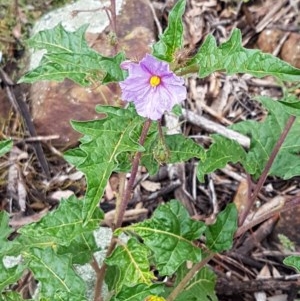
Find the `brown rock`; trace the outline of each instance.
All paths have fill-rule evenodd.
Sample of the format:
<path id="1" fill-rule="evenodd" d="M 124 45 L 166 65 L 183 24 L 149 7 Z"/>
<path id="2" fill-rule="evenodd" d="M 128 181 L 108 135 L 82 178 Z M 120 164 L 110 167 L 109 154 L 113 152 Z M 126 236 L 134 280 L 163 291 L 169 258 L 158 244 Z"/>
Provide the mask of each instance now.
<path id="1" fill-rule="evenodd" d="M 281 55 L 281 58 L 292 65 L 297 68 L 300 68 L 300 34 L 296 33 L 291 33 L 289 37 L 285 42 L 282 47 L 280 55 Z"/>
<path id="2" fill-rule="evenodd" d="M 59 148 L 66 149 L 74 145 L 81 135 L 73 129 L 70 124 L 70 120 L 86 120 L 99 118 L 102 116 L 95 112 L 95 106 L 99 104 L 112 105 L 120 105 L 120 101 L 117 100 L 118 88 L 116 84 L 112 84 L 105 86 L 100 86 L 93 88 L 85 88 L 78 85 L 69 80 L 66 80 L 60 83 L 45 81 L 33 84 L 31 89 L 32 105 L 32 109 L 35 127 L 39 135 L 45 136 L 50 135 L 59 135 L 59 139 L 52 140 L 52 144 Z"/>
<path id="3" fill-rule="evenodd" d="M 80 135 L 72 129 L 69 120 L 88 120 L 102 117 L 95 113 L 95 106 L 99 104 L 117 105 L 121 105 L 119 98 L 120 92 L 117 84 L 111 84 L 103 86 L 87 88 L 81 87 L 67 79 L 65 81 L 60 83 L 54 82 L 39 82 L 32 85 L 31 93 L 32 107 L 32 114 L 36 129 L 39 135 L 59 135 L 60 139 L 52 140 L 52 144 L 57 147 L 65 149 L 75 145 Z M 119 42 L 119 48 L 124 50 L 128 58 L 135 59 L 139 59 L 143 57 L 145 53 L 150 52 L 150 45 L 154 39 L 154 24 L 152 14 L 149 6 L 142 1 L 126 1 L 120 14 L 117 19 L 117 23 Z M 110 45 L 108 29 L 99 34 L 87 33 L 86 38 L 89 45 L 94 49 L 100 53 L 107 56 L 113 55 L 113 47 Z"/>
<path id="4" fill-rule="evenodd" d="M 280 213 L 280 218 L 274 229 L 272 234 L 274 239 L 278 242 L 278 234 L 282 234 L 286 236 L 294 243 L 296 248 L 299 253 L 300 249 L 300 231 L 298 230 L 300 226 L 300 206 L 298 205 L 291 209 L 289 209 Z"/>
<path id="5" fill-rule="evenodd" d="M 282 31 L 278 30 L 270 29 L 266 29 L 261 32 L 257 41 L 257 47 L 264 52 L 270 53 L 274 53 L 273 52 L 278 45 L 278 44 L 280 40 L 284 34 Z"/>

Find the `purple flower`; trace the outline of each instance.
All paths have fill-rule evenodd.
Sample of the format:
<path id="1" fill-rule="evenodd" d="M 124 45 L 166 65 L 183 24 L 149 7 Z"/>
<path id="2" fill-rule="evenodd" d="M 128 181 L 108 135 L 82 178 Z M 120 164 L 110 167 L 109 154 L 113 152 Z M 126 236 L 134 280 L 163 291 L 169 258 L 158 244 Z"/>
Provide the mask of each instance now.
<path id="1" fill-rule="evenodd" d="M 176 76 L 173 72 L 169 70 L 169 66 L 167 62 L 160 61 L 151 55 L 148 54 L 138 63 L 126 61 L 121 64 L 121 68 L 128 70 L 129 76 L 123 81 L 119 83 L 122 91 L 122 99 L 129 102 L 133 102 L 139 115 L 153 120 L 157 120 L 161 118 L 165 111 L 171 111 L 174 105 L 178 104 L 186 98 L 187 91 L 185 86 L 183 86 L 184 82 L 183 78 Z"/>

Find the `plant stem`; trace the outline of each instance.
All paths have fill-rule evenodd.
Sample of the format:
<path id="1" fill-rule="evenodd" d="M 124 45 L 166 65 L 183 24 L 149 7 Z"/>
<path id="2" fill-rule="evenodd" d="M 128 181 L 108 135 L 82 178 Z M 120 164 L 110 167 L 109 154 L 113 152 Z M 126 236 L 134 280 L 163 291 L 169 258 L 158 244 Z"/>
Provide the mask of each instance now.
<path id="1" fill-rule="evenodd" d="M 111 25 L 112 29 L 116 35 L 117 24 L 116 11 L 116 5 L 115 0 L 111 0 L 110 2 L 111 4 L 110 3 L 111 19 L 111 23 L 112 23 Z"/>
<path id="2" fill-rule="evenodd" d="M 116 210 L 116 215 L 114 220 L 115 222 L 112 228 L 113 231 L 118 228 L 121 227 L 123 219 L 128 203 L 130 199 L 131 192 L 135 181 L 138 169 L 141 156 L 141 152 L 137 152 L 134 157 L 132 165 L 131 174 L 125 190 L 121 197 L 121 201 L 118 205 L 118 207 Z M 97 277 L 95 287 L 95 292 L 94 301 L 102 301 L 101 293 L 107 266 L 104 261 L 100 269 L 97 273 Z M 151 125 L 151 120 L 147 119 L 144 124 L 142 130 L 139 140 L 139 145 L 144 145 L 145 140 L 147 136 L 148 131 Z M 110 244 L 106 253 L 106 258 L 110 256 L 116 245 L 116 239 L 113 235 Z"/>
<path id="3" fill-rule="evenodd" d="M 111 0 L 110 3 L 110 13 L 111 15 L 110 20 L 110 24 L 112 32 L 112 43 L 114 54 L 115 56 L 118 52 L 118 48 L 117 35 L 117 21 L 116 8 L 116 4 L 115 0 Z"/>
<path id="4" fill-rule="evenodd" d="M 91 263 L 91 266 L 94 270 L 97 274 L 100 270 L 98 263 L 95 257 L 96 256 L 93 256 L 90 265 Z"/>
<path id="5" fill-rule="evenodd" d="M 160 119 L 157 124 L 158 125 L 158 129 L 159 137 L 164 144 L 165 144 L 165 138 L 163 133 L 161 119 Z"/>
<path id="6" fill-rule="evenodd" d="M 211 253 L 200 262 L 195 264 L 191 269 L 180 282 L 168 297 L 166 300 L 169 301 L 174 301 L 179 294 L 183 291 L 185 287 L 188 283 L 195 275 L 198 271 L 204 267 L 215 255 L 215 253 Z"/>
<path id="7" fill-rule="evenodd" d="M 124 194 L 123 195 L 122 200 L 120 204 L 120 208 L 118 208 L 118 215 L 116 219 L 116 222 L 113 229 L 114 230 L 120 227 L 121 227 L 125 211 L 127 207 L 128 201 L 129 201 L 131 192 L 134 184 L 138 169 L 141 156 L 141 152 L 137 152 L 134 157 L 132 165 L 131 174 Z M 151 124 L 151 120 L 149 118 L 144 124 L 141 135 L 139 141 L 139 145 L 144 145 L 145 140 L 147 136 L 147 134 Z"/>
<path id="8" fill-rule="evenodd" d="M 241 226 L 244 222 L 250 210 L 256 199 L 259 192 L 264 184 L 269 172 L 272 165 L 278 153 L 288 134 L 296 118 L 295 116 L 290 116 L 286 123 L 285 127 L 282 132 L 278 140 L 273 149 L 271 154 L 261 175 L 255 187 L 254 191 L 250 194 L 250 198 L 247 203 L 239 218 L 239 226 Z"/>
<path id="9" fill-rule="evenodd" d="M 106 263 L 104 261 L 100 269 L 96 273 L 97 277 L 95 285 L 95 290 L 94 301 L 101 301 L 103 300 L 101 294 L 104 280 L 105 274 L 107 267 Z M 111 254 L 114 249 L 116 245 L 116 240 L 114 236 L 112 238 L 105 257 L 106 258 Z"/>

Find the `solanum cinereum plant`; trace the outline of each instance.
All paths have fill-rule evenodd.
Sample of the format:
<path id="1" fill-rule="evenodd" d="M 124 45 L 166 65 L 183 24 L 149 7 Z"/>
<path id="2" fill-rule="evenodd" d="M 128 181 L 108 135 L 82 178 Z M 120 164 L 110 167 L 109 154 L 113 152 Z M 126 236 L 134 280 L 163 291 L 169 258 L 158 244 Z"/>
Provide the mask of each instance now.
<path id="1" fill-rule="evenodd" d="M 96 83 L 119 82 L 122 92 L 122 99 L 128 103 L 126 107 L 96 106 L 96 112 L 105 114 L 105 118 L 83 122 L 72 121 L 73 128 L 82 134 L 79 147 L 65 152 L 65 159 L 85 174 L 87 185 L 86 193 L 83 199 L 73 197 L 61 200 L 60 206 L 37 222 L 21 227 L 15 240 L 7 240 L 12 230 L 8 225 L 9 215 L 1 211 L 0 252 L 0 285 L 1 295 L 4 300 L 22 300 L 18 293 L 11 291 L 11 287 L 28 269 L 39 283 L 38 300 L 67 300 L 78 301 L 87 300 L 85 282 L 74 271 L 73 266 L 91 263 L 96 272 L 94 300 L 132 301 L 217 300 L 215 289 L 216 276 L 207 264 L 216 254 L 230 249 L 236 236 L 248 230 L 243 223 L 267 176 L 272 175 L 287 179 L 300 174 L 299 153 L 300 149 L 299 120 L 299 102 L 295 96 L 286 93 L 281 101 L 262 96 L 256 99 L 270 112 L 262 122 L 248 120 L 235 124 L 230 128 L 250 137 L 251 143 L 247 150 L 237 142 L 216 134 L 211 135 L 213 141 L 209 148 L 205 149 L 183 134 L 167 135 L 167 129 L 162 126 L 163 114 L 173 111 L 180 116 L 180 106 L 188 95 L 183 79 L 195 73 L 202 79 L 214 72 L 247 73 L 257 77 L 272 76 L 283 82 L 300 81 L 300 71 L 275 57 L 257 50 L 242 48 L 240 30 L 234 29 L 227 41 L 218 46 L 213 35 L 209 34 L 195 55 L 179 63 L 176 56 L 183 48 L 183 30 L 182 17 L 185 10 L 186 0 L 178 0 L 169 15 L 168 27 L 152 47 L 152 53 L 147 55 L 139 62 L 129 61 L 122 51 L 112 57 L 105 57 L 89 48 L 84 38 L 86 25 L 73 32 L 67 32 L 60 24 L 52 29 L 39 32 L 28 41 L 29 46 L 36 50 L 43 49 L 47 51 L 38 67 L 24 75 L 20 81 L 30 83 L 41 80 L 61 80 L 68 78 L 81 85 L 87 86 Z M 179 200 L 172 200 L 158 207 L 150 219 L 130 225 L 122 226 L 123 217 L 133 188 L 139 166 L 144 166 L 151 175 L 157 173 L 160 165 L 184 162 L 193 158 L 199 161 L 197 168 L 198 181 L 203 182 L 205 175 L 213 172 L 229 163 L 239 163 L 256 184 L 255 188 L 250 194 L 245 211 L 238 212 L 234 204 L 230 203 L 218 214 L 214 223 L 209 225 L 191 218 Z M 99 205 L 107 183 L 112 173 L 120 173 L 120 189 L 116 204 L 116 213 L 112 227 L 113 235 L 104 262 L 96 262 L 94 254 L 98 249 L 93 234 L 105 216 Z M 3 258 L 21 255 L 21 264 L 11 267 L 5 266 Z M 0 142 L 0 156 L 9 151 L 12 145 L 10 140 Z M 298 257 L 288 257 L 285 262 L 299 270 L 300 266 Z M 104 297 L 101 293 L 104 282 L 109 291 Z M 172 280 L 172 286 L 165 286 L 165 276 Z M 131 173 L 125 186 L 125 173 Z M 120 238 L 120 234 L 126 234 L 126 240 Z"/>

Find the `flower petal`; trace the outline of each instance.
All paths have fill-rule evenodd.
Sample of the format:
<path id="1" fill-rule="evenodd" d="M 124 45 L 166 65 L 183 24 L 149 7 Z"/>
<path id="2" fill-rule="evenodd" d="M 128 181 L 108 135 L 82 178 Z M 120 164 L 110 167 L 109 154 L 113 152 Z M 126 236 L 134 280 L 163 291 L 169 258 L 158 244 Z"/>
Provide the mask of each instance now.
<path id="1" fill-rule="evenodd" d="M 173 100 L 174 104 L 177 104 L 185 100 L 187 95 L 187 90 L 185 86 L 173 85 L 166 85 L 164 84 L 163 86 L 165 90 L 167 90 L 169 95 Z"/>
<path id="2" fill-rule="evenodd" d="M 169 64 L 159 60 L 148 54 L 138 63 L 140 64 L 126 61 L 122 63 L 121 68 L 128 70 L 129 76 L 123 81 L 119 83 L 122 91 L 122 97 L 124 101 L 134 102 L 138 114 L 142 116 L 153 120 L 157 120 L 161 118 L 165 111 L 171 111 L 174 105 L 179 103 L 185 99 L 187 92 L 183 78 L 176 76 L 173 72 L 169 70 Z M 160 83 L 153 87 L 150 83 L 151 76 L 158 76 L 160 79 Z"/>
<path id="3" fill-rule="evenodd" d="M 161 77 L 170 73 L 168 63 L 161 61 L 158 60 L 154 57 L 148 54 L 146 54 L 145 59 L 144 57 L 140 63 L 142 69 L 148 72 L 152 75 L 156 75 Z"/>

